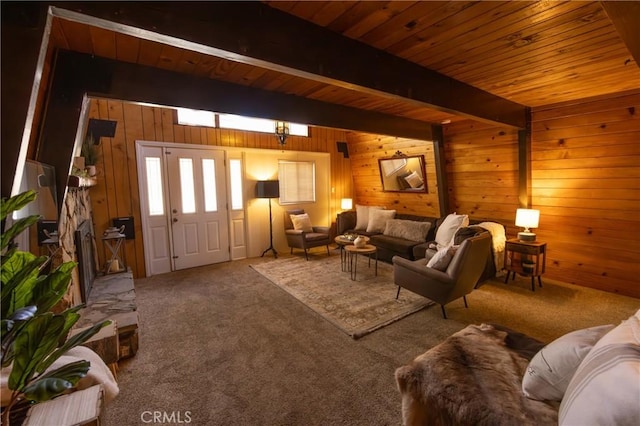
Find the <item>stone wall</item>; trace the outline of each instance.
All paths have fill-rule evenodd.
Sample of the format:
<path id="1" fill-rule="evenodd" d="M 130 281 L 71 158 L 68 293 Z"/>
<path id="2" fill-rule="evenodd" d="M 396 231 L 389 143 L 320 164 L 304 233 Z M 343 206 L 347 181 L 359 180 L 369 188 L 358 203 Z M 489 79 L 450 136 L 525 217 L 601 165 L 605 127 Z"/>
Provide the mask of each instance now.
<path id="1" fill-rule="evenodd" d="M 69 187 L 61 210 L 59 224 L 59 239 L 62 253 L 59 262 L 78 261 L 77 252 L 74 238 L 75 232 L 80 224 L 85 220 L 92 218 L 92 212 L 90 196 L 90 192 L 88 188 L 73 188 Z M 75 268 L 72 274 L 72 281 L 68 291 L 63 300 L 64 304 L 63 308 L 77 305 L 82 303 L 78 268 Z M 95 248 L 95 230 L 94 233 L 94 256 L 96 252 Z"/>

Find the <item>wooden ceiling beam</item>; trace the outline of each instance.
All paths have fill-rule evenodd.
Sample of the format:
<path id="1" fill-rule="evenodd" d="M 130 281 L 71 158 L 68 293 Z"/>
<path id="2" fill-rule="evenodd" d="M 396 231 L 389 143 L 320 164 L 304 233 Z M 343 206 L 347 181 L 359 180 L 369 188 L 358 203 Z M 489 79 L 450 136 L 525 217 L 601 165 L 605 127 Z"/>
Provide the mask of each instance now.
<path id="1" fill-rule="evenodd" d="M 147 66 L 121 62 L 70 51 L 59 51 L 56 58 L 49 100 L 38 147 L 39 159 L 55 166 L 57 170 L 67 170 L 73 156 L 74 143 L 83 103 L 86 96 L 117 99 L 125 101 L 147 103 L 170 107 L 182 107 L 274 119 L 281 119 L 325 127 L 354 130 L 421 140 L 432 140 L 431 126 L 423 121 L 404 118 L 332 104 L 204 78 L 200 78 Z M 57 177 L 58 199 L 63 199 L 66 183 L 66 174 L 61 172 Z"/>
<path id="2" fill-rule="evenodd" d="M 451 113 L 518 128 L 526 128 L 525 106 L 497 96 L 339 34 L 258 2 L 53 2 L 55 16 L 101 27 L 235 61 L 390 99 L 397 99 Z"/>

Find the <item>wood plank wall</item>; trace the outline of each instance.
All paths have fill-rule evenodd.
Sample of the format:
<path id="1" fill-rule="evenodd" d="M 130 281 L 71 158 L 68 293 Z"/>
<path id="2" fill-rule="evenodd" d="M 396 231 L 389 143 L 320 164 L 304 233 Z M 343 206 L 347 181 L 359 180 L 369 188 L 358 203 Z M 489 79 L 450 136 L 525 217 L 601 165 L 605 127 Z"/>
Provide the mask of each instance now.
<path id="1" fill-rule="evenodd" d="M 541 211 L 540 227 L 535 230 L 538 240 L 547 242 L 549 255 L 545 277 L 564 282 L 640 298 L 640 213 L 640 90 L 612 96 L 537 108 L 533 110 L 531 157 L 532 178 L 531 187 L 532 207 Z M 514 237 L 519 230 L 514 224 L 516 210 L 518 206 L 518 144 L 516 131 L 470 121 L 445 126 L 445 151 L 451 210 L 467 214 L 476 219 L 491 219 L 506 225 L 508 237 Z"/>
<path id="2" fill-rule="evenodd" d="M 549 260 L 546 274 L 551 278 L 570 283 L 640 298 L 640 89 L 612 96 L 536 108 L 532 112 L 532 199 L 534 207 L 541 210 L 540 228 L 537 232 L 539 238 L 549 243 Z"/>
<path id="3" fill-rule="evenodd" d="M 97 185 L 90 190 L 96 234 L 100 235 L 111 223 L 112 218 L 130 216 L 134 217 L 136 239 L 126 241 L 125 256 L 135 278 L 145 277 L 145 269 L 135 149 L 135 140 L 141 140 L 204 145 L 302 151 L 329 152 L 331 160 L 331 177 L 332 193 L 331 206 L 333 218 L 340 210 L 340 199 L 351 195 L 351 174 L 350 161 L 337 151 L 336 141 L 346 141 L 346 131 L 316 127 L 310 128 L 310 137 L 289 137 L 284 148 L 279 146 L 274 135 L 261 133 L 178 125 L 174 109 L 146 106 L 119 101 L 102 99 L 91 99 L 89 117 L 117 121 L 116 132 L 114 138 L 102 138 L 99 147 L 100 157 L 97 166 Z M 104 247 L 98 243 L 98 254 L 101 265 L 105 262 Z"/>
<path id="4" fill-rule="evenodd" d="M 354 204 L 369 205 L 383 205 L 390 209 L 395 209 L 400 213 L 439 217 L 438 191 L 435 164 L 434 149 L 432 141 L 417 140 L 356 132 L 348 132 L 347 138 L 351 160 L 351 167 L 353 172 Z M 398 150 L 407 155 L 424 155 L 425 157 L 428 192 L 419 194 L 413 193 L 383 192 L 378 162 L 379 159 L 393 156 Z"/>
<path id="5" fill-rule="evenodd" d="M 450 213 L 467 214 L 471 219 L 495 221 L 507 226 L 507 232 L 514 234 L 515 213 L 518 206 L 518 137 L 517 130 L 501 127 L 470 120 L 447 125 L 443 128 L 446 168 L 449 190 L 449 205 Z"/>

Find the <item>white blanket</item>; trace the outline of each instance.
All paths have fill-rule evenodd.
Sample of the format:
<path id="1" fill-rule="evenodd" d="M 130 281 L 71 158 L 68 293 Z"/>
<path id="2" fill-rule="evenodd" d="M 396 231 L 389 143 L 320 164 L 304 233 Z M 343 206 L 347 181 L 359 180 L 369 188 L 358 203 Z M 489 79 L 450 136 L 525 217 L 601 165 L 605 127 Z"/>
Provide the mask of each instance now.
<path id="1" fill-rule="evenodd" d="M 119 387 L 116 380 L 106 364 L 95 352 L 88 348 L 83 346 L 76 346 L 68 351 L 54 362 L 46 371 L 51 371 L 72 362 L 83 360 L 89 361 L 91 365 L 88 374 L 78 382 L 75 388 L 77 390 L 82 390 L 90 387 L 96 384 L 101 384 L 104 390 L 105 404 L 110 402 L 119 394 Z M 8 377 L 11 371 L 11 366 L 2 369 L 0 376 L 1 378 L 0 384 L 2 400 L 2 407 L 8 404 L 11 396 L 11 392 L 8 388 Z"/>
<path id="2" fill-rule="evenodd" d="M 504 226 L 495 222 L 482 222 L 477 225 L 490 232 L 492 236 L 492 247 L 496 272 L 496 276 L 500 276 L 504 274 L 503 270 L 504 266 L 504 253 L 506 241 L 506 235 Z"/>

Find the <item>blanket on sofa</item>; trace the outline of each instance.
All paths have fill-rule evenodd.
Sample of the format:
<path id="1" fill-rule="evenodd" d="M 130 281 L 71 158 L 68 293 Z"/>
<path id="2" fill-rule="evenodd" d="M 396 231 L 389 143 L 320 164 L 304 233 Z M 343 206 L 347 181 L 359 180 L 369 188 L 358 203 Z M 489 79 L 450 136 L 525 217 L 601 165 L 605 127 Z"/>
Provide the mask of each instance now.
<path id="1" fill-rule="evenodd" d="M 504 266 L 504 252 L 506 244 L 506 234 L 504 226 L 495 222 L 482 222 L 476 225 L 490 232 L 492 236 L 492 246 L 493 254 L 496 270 L 496 277 L 504 274 L 503 270 Z"/>
<path id="2" fill-rule="evenodd" d="M 469 326 L 451 336 L 446 340 L 418 357 L 408 364 L 397 369 L 394 375 L 402 398 L 402 412 L 404 425 L 474 424 L 479 425 L 546 425 L 557 424 L 557 404 L 532 400 L 525 397 L 521 389 L 521 380 L 529 361 L 524 352 L 507 347 L 507 342 L 514 339 L 513 335 L 492 325 L 482 324 Z"/>

